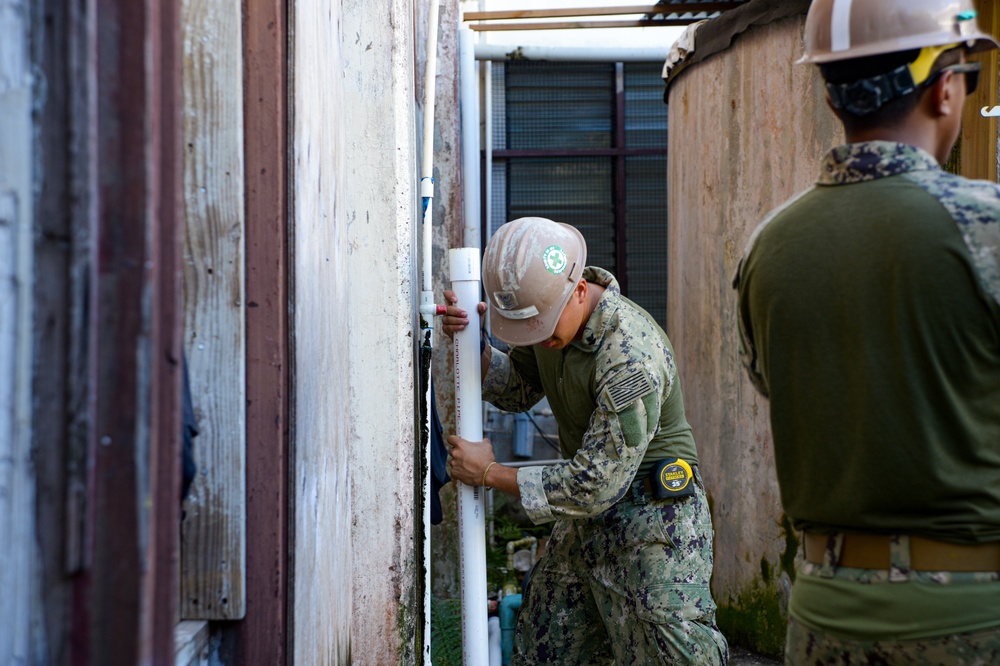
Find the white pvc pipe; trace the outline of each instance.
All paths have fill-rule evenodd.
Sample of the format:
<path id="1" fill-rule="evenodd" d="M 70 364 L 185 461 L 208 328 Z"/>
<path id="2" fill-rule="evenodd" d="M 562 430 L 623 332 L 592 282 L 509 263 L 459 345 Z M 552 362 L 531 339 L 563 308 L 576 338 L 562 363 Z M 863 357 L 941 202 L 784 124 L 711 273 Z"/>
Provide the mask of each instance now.
<path id="1" fill-rule="evenodd" d="M 463 190 L 464 204 L 464 247 L 481 248 L 480 130 L 479 80 L 474 54 L 474 32 L 467 27 L 459 30 L 459 50 L 460 60 L 459 77 L 462 155 Z"/>
<path id="2" fill-rule="evenodd" d="M 480 317 L 478 312 L 480 269 L 480 253 L 478 248 L 457 248 L 449 250 L 450 275 L 458 306 L 468 313 L 469 325 L 454 335 L 455 407 L 457 433 L 461 438 L 471 441 L 483 440 L 480 351 Z M 463 652 L 463 663 L 467 666 L 480 666 L 488 663 L 487 593 L 484 488 L 477 486 L 470 487 L 456 481 L 458 493 L 458 515 L 460 552 Z"/>
<path id="3" fill-rule="evenodd" d="M 502 640 L 500 622 L 498 616 L 490 616 L 488 622 L 489 666 L 502 666 Z"/>
<path id="4" fill-rule="evenodd" d="M 485 131 L 485 163 L 484 167 L 485 173 L 485 218 L 482 223 L 486 225 L 486 238 L 490 236 L 494 228 L 492 219 L 493 185 L 493 106 L 492 61 L 483 62 L 485 68 L 484 83 Z"/>
<path id="5" fill-rule="evenodd" d="M 420 192 L 422 199 L 421 254 L 421 273 L 422 287 L 418 309 L 421 323 L 421 345 L 431 352 L 433 345 L 433 324 L 436 311 L 433 295 L 432 266 L 433 234 L 432 222 L 433 178 L 433 148 L 436 70 L 439 12 L 439 0 L 432 0 L 430 4 L 426 48 L 422 157 Z M 432 372 L 428 366 L 424 396 L 425 412 L 422 426 L 427 435 L 427 445 L 424 452 L 423 477 L 422 481 L 423 503 L 422 521 L 423 525 L 424 609 L 423 664 L 431 664 L 431 491 L 431 438 Z"/>
<path id="6" fill-rule="evenodd" d="M 434 115 L 439 6 L 439 0 L 433 0 L 430 5 L 425 74 L 425 95 L 423 125 L 423 150 L 420 189 L 423 205 L 422 246 L 422 266 L 421 275 L 422 285 L 421 304 L 423 313 L 433 315 L 433 311 L 424 312 L 423 308 L 428 305 L 433 306 L 432 267 L 431 261 L 433 245 L 431 207 L 434 191 L 433 176 Z"/>
<path id="7" fill-rule="evenodd" d="M 665 62 L 671 48 L 614 48 L 526 46 L 515 46 L 499 44 L 479 43 L 475 45 L 475 60 L 503 61 L 511 59 L 592 62 Z"/>

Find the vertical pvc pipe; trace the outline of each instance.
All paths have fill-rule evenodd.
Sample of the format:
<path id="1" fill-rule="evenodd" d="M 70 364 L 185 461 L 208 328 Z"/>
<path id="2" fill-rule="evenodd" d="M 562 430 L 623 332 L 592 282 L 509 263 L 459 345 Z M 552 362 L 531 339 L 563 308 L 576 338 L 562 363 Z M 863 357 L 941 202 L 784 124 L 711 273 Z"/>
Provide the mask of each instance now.
<path id="1" fill-rule="evenodd" d="M 461 133 L 461 143 L 464 209 L 464 246 L 468 248 L 481 248 L 480 124 L 480 89 L 475 58 L 474 32 L 466 27 L 459 31 L 459 45 L 460 63 L 459 74 Z"/>
<path id="2" fill-rule="evenodd" d="M 477 306 L 479 301 L 480 255 L 478 248 L 457 248 L 449 250 L 450 275 L 458 306 L 468 312 L 469 326 L 454 336 L 455 402 L 457 434 L 464 439 L 477 442 L 483 438 L 480 352 L 480 319 Z M 470 487 L 456 481 L 459 499 L 458 514 L 460 550 L 463 654 L 463 663 L 467 666 L 479 666 L 488 663 L 488 634 L 484 489 L 478 486 Z"/>
<path id="3" fill-rule="evenodd" d="M 422 487 L 423 497 L 423 522 L 424 611 L 423 664 L 431 664 L 431 504 L 431 390 L 431 356 L 433 344 L 433 327 L 435 308 L 433 295 L 432 272 L 433 230 L 432 226 L 434 121 L 436 68 L 440 0 L 432 0 L 429 9 L 425 70 L 422 156 L 420 194 L 422 198 L 421 255 L 421 291 L 419 308 L 421 327 L 421 365 L 427 363 L 426 384 L 424 388 L 424 409 L 422 428 L 427 434 L 424 455 Z"/>

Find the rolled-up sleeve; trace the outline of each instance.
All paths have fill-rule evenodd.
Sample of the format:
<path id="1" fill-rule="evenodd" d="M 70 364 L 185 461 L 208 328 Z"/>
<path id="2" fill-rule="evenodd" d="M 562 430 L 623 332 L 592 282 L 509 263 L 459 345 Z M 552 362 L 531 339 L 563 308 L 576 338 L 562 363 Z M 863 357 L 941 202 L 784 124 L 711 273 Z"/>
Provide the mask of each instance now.
<path id="1" fill-rule="evenodd" d="M 577 518 L 594 516 L 608 509 L 625 495 L 641 463 L 659 421 L 662 383 L 650 379 L 646 372 L 640 369 L 639 390 L 625 400 L 617 399 L 613 382 L 599 393 L 596 408 L 583 439 L 582 446 L 572 458 L 563 463 L 518 469 L 517 480 L 522 504 L 531 520 L 537 524 L 561 518 Z"/>

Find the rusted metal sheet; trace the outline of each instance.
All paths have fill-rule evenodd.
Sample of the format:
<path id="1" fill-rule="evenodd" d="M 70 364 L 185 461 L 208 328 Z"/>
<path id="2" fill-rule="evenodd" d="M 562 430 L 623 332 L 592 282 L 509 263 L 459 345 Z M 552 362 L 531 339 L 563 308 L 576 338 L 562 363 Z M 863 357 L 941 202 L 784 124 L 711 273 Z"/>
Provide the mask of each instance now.
<path id="1" fill-rule="evenodd" d="M 246 254 L 247 510 L 246 617 L 237 626 L 236 664 L 283 664 L 287 662 L 286 629 L 287 622 L 288 496 L 288 277 L 286 77 L 286 0 L 244 0 L 244 106 L 246 181 Z"/>
<path id="2" fill-rule="evenodd" d="M 157 591 L 171 588 L 169 567 L 158 568 L 158 547 L 169 530 L 160 523 L 171 511 L 164 502 L 176 502 L 176 495 L 162 488 L 160 455 L 170 456 L 169 443 L 176 438 L 176 398 L 172 395 L 178 384 L 179 373 L 161 358 L 176 341 L 179 318 L 175 295 L 170 295 L 170 273 L 177 269 L 161 262 L 177 262 L 169 247 L 161 248 L 161 240 L 170 245 L 176 226 L 160 215 L 173 204 L 169 193 L 176 190 L 176 172 L 160 159 L 176 151 L 168 145 L 174 140 L 162 132 L 172 121 L 164 118 L 161 67 L 173 57 L 161 42 L 162 5 L 154 0 L 139 4 L 122 0 L 98 0 L 95 6 L 96 80 L 97 137 L 95 174 L 98 191 L 95 228 L 97 256 L 91 279 L 98 337 L 92 344 L 93 431 L 93 499 L 87 511 L 90 524 L 89 567 L 77 577 L 72 658 L 75 663 L 128 664 L 156 657 L 157 649 L 172 654 L 171 639 L 161 636 L 172 620 L 171 605 L 156 600 Z M 147 52 L 164 57 L 152 63 Z"/>
<path id="3" fill-rule="evenodd" d="M 730 283 L 749 236 L 765 213 L 814 181 L 821 156 L 842 139 L 842 131 L 828 107 L 816 68 L 792 65 L 801 54 L 802 15 L 747 29 L 732 47 L 686 69 L 671 84 L 669 99 L 668 209 L 669 213 L 668 333 L 675 347 L 689 420 L 692 425 L 711 502 L 716 536 L 713 588 L 721 609 L 744 608 L 755 595 L 781 613 L 797 541 L 783 520 L 776 481 L 767 402 L 755 393 L 739 362 L 735 292 Z M 776 627 L 778 645 L 783 639 L 783 627 Z"/>
<path id="4" fill-rule="evenodd" d="M 185 346 L 188 356 L 193 401 L 199 429 L 194 455 L 198 471 L 186 504 L 182 533 L 181 615 L 183 619 L 241 619 L 245 613 L 246 520 L 246 453 L 244 244 L 245 240 L 242 26 L 240 0 L 185 0 L 182 4 L 184 131 L 184 193 L 186 229 L 184 260 Z"/>
<path id="5" fill-rule="evenodd" d="M 148 5 L 118 0 L 97 0 L 97 44 L 98 163 L 97 264 L 93 278 L 95 315 L 100 336 L 95 345 L 96 376 L 93 381 L 95 407 L 92 440 L 94 486 L 90 512 L 92 547 L 91 566 L 79 580 L 86 603 L 74 618 L 83 631 L 82 650 L 73 656 L 81 663 L 124 664 L 136 661 L 141 653 L 144 546 L 149 525 L 140 500 L 147 493 L 148 431 L 148 397 L 138 379 L 149 375 L 148 310 L 142 307 L 150 287 L 144 265 L 147 258 L 145 241 L 149 223 L 146 177 L 149 147 L 145 127 L 149 111 L 147 95 L 134 92 L 147 90 L 148 72 L 144 65 Z"/>
<path id="6" fill-rule="evenodd" d="M 153 159 L 159 166 L 152 257 L 158 267 L 156 271 L 152 341 L 154 378 L 151 384 L 151 494 L 156 522 L 146 557 L 151 577 L 145 596 L 146 633 L 151 637 L 145 647 L 146 663 L 168 663 L 174 652 L 175 627 L 179 621 L 180 523 L 181 447 L 182 314 L 183 310 L 181 257 L 184 225 L 182 192 L 181 113 L 182 104 L 180 11 L 178 3 L 166 1 L 153 8 L 156 28 L 151 34 L 155 83 L 151 103 L 153 126 L 160 128 L 159 140 L 154 143 Z"/>

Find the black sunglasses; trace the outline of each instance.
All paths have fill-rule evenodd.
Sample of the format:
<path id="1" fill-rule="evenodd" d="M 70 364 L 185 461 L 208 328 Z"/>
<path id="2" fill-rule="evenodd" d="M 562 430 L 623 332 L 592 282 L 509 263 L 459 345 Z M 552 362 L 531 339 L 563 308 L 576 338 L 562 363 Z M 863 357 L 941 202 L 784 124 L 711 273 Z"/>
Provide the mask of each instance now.
<path id="1" fill-rule="evenodd" d="M 981 67 L 981 63 L 977 62 L 970 62 L 946 66 L 933 74 L 921 85 L 928 88 L 944 72 L 949 71 L 965 75 L 966 95 L 972 94 L 977 88 Z"/>

